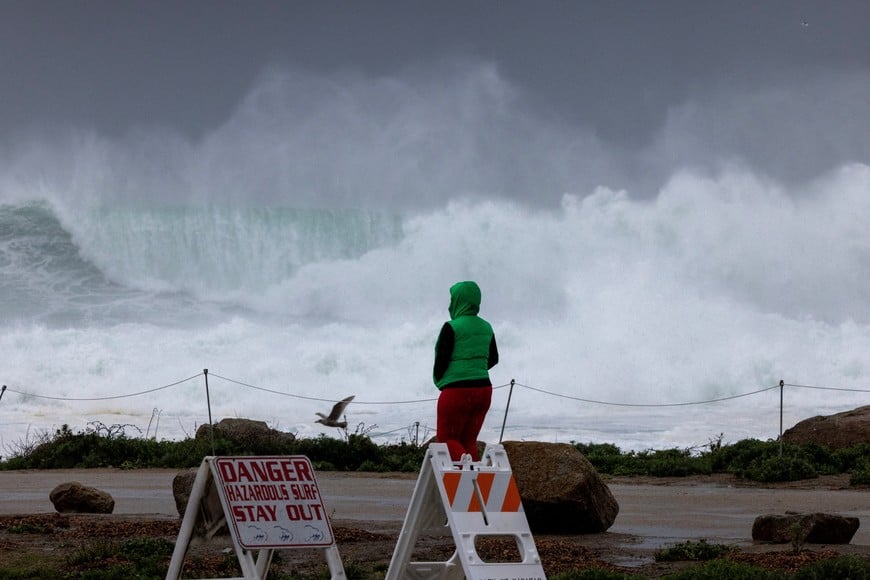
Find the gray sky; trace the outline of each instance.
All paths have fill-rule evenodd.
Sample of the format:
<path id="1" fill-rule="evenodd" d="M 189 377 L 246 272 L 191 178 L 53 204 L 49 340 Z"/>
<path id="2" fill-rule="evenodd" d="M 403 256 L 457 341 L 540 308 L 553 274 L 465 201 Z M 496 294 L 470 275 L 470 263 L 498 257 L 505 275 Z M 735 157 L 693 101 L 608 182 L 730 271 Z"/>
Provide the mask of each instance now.
<path id="1" fill-rule="evenodd" d="M 593 140 L 597 148 L 583 148 L 587 174 L 596 171 L 615 186 L 636 184 L 637 175 L 666 175 L 665 165 L 706 162 L 700 156 L 741 160 L 785 181 L 809 178 L 842 162 L 867 161 L 870 153 L 870 2 L 859 0 L 820 2 L 815 0 L 721 1 L 686 0 L 588 1 L 362 1 L 90 0 L 0 0 L 0 135 L 50 134 L 65 127 L 92 130 L 106 139 L 123 139 L 138 130 L 167 130 L 194 144 L 238 121 L 239 109 L 251 105 L 253 90 L 275 71 L 296 78 L 282 94 L 286 101 L 324 98 L 322 83 L 334 83 L 381 103 L 397 93 L 377 88 L 384 80 L 398 79 L 413 92 L 461 92 L 462 66 L 495 71 L 510 100 L 504 117 L 523 116 L 531 142 L 548 141 L 537 157 Z M 554 171 L 552 189 L 569 188 L 573 176 Z M 493 163 L 492 173 L 504 172 L 505 163 Z M 547 125 L 546 138 L 533 127 Z M 383 111 L 372 122 L 385 123 Z"/>

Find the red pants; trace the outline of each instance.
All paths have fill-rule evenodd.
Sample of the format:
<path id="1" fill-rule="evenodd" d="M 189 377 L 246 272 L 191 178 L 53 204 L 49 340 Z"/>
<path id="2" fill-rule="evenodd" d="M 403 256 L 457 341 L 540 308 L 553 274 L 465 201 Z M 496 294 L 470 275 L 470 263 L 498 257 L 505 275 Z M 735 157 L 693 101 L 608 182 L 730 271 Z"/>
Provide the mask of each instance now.
<path id="1" fill-rule="evenodd" d="M 477 438 L 482 427 L 487 412 L 491 404 L 492 386 L 467 388 L 447 388 L 440 392 L 437 407 L 437 417 L 436 438 L 438 442 L 447 444 L 452 461 L 460 461 L 462 453 L 469 453 L 474 461 L 479 461 L 479 455 L 477 445 Z"/>

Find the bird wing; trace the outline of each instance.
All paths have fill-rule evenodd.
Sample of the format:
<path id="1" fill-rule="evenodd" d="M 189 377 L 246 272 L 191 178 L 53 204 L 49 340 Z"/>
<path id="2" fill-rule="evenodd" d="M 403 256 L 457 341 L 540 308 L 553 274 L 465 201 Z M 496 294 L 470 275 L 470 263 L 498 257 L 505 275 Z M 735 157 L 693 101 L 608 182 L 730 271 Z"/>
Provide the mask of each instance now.
<path id="1" fill-rule="evenodd" d="M 344 411 L 348 404 L 353 400 L 355 396 L 349 396 L 335 404 L 332 409 L 329 416 L 329 420 L 337 420 L 341 415 Z"/>

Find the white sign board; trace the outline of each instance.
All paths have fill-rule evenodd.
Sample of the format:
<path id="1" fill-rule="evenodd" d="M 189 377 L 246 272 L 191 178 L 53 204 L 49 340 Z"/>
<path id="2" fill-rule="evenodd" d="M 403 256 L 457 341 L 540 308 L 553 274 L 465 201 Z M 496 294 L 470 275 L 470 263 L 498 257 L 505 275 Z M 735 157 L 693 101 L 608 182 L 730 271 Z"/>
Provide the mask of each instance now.
<path id="1" fill-rule="evenodd" d="M 326 547 L 334 544 L 333 533 L 309 459 L 304 456 L 255 457 L 217 457 L 211 465 L 212 472 L 230 528 L 239 545 L 247 549 L 306 547 Z"/>

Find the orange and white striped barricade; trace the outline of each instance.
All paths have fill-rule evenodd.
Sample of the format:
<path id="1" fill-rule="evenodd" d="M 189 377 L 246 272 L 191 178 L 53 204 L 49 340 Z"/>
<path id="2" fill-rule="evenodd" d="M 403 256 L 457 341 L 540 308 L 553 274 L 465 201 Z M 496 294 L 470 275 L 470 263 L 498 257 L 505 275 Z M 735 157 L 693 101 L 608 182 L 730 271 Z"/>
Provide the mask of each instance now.
<path id="1" fill-rule="evenodd" d="M 466 578 L 473 580 L 545 580 L 544 571 L 524 511 L 506 453 L 501 445 L 488 445 L 480 462 L 452 463 L 446 444 L 433 442 L 428 448 L 385 580 L 450 580 Z M 425 530 L 433 531 L 442 530 L 445 525 L 450 528 L 456 548 L 451 558 L 443 562 L 412 562 L 411 557 L 420 534 Z M 519 556 L 510 562 L 484 561 L 477 552 L 476 539 L 485 536 L 512 536 L 516 542 Z"/>

